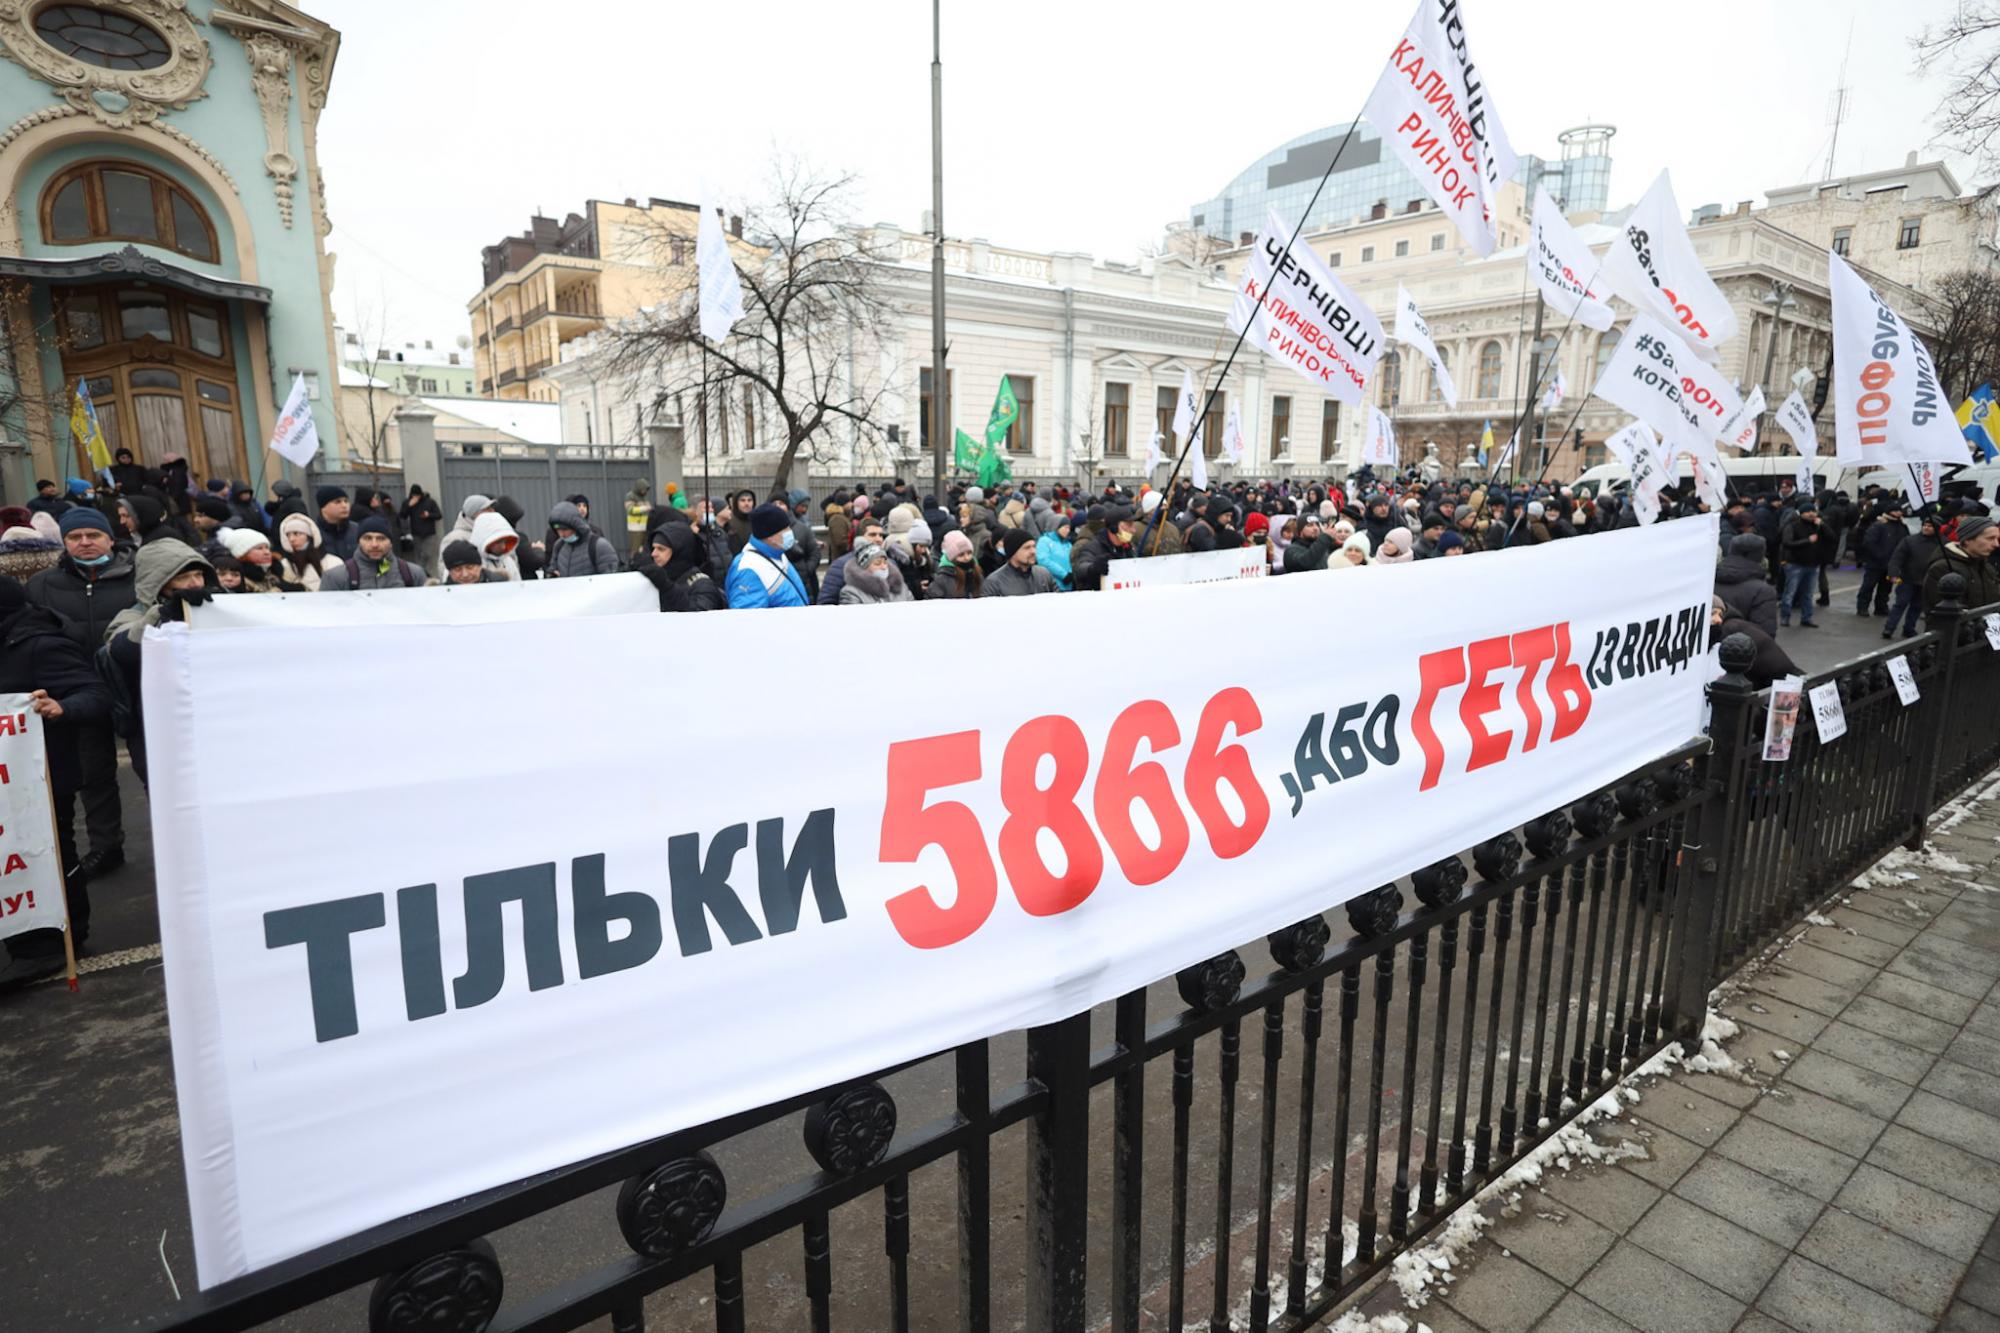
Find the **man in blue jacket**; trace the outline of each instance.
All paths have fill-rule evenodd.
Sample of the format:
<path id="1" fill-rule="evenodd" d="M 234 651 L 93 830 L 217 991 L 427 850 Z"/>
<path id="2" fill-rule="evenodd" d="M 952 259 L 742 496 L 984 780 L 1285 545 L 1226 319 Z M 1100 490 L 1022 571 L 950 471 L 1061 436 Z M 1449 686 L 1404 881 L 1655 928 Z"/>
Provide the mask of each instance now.
<path id="1" fill-rule="evenodd" d="M 810 602 L 802 579 L 786 555 L 795 540 L 790 514 L 779 504 L 767 502 L 754 508 L 748 516 L 750 538 L 731 563 L 725 582 L 730 609 L 807 606 Z"/>

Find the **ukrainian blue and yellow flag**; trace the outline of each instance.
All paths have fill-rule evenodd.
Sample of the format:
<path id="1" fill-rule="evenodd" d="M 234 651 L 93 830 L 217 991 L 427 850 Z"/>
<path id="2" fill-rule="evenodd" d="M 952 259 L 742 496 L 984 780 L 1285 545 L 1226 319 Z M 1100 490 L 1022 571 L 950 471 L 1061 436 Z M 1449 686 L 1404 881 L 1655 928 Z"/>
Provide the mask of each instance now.
<path id="1" fill-rule="evenodd" d="M 76 443 L 84 449 L 94 470 L 103 471 L 111 466 L 112 458 L 106 442 L 85 381 L 79 379 L 73 398 L 70 426 Z"/>
<path id="2" fill-rule="evenodd" d="M 1482 468 L 1486 467 L 1489 453 L 1494 443 L 1491 420 L 1484 421 L 1479 447 L 1478 462 Z"/>
<path id="3" fill-rule="evenodd" d="M 2000 451 L 1996 446 L 1992 416 L 1995 398 L 1991 384 L 1984 384 L 1972 393 L 1962 404 L 1958 411 L 1957 420 L 1965 439 L 1976 448 L 1984 461 L 1993 461 Z"/>

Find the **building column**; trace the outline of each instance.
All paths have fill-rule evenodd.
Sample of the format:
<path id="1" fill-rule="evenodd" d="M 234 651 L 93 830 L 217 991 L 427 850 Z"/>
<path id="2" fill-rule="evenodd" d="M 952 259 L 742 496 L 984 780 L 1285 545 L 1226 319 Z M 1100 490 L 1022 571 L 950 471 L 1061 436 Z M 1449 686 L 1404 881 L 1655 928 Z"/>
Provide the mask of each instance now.
<path id="1" fill-rule="evenodd" d="M 665 496 L 665 486 L 670 483 L 686 492 L 685 471 L 685 425 L 678 435 L 666 425 L 650 424 L 645 427 L 648 444 L 652 452 L 655 475 L 651 480 L 657 488 L 655 495 Z"/>
<path id="2" fill-rule="evenodd" d="M 398 409 L 394 414 L 394 418 L 405 485 L 422 485 L 427 493 L 435 498 L 441 495 L 441 464 L 435 436 L 435 412 L 419 404 L 411 404 Z"/>

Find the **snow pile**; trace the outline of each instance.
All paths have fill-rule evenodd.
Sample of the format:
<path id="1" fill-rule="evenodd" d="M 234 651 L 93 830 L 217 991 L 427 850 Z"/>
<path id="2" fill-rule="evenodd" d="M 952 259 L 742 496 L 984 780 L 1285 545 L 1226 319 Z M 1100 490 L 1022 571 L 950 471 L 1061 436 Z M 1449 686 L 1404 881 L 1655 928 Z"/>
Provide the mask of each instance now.
<path id="1" fill-rule="evenodd" d="M 1701 1047 L 1699 1053 L 1685 1061 L 1686 1068 L 1695 1073 L 1730 1073 L 1737 1068 L 1736 1061 L 1718 1044 L 1737 1036 L 1740 1030 L 1735 1022 L 1710 1010 L 1701 1035 Z"/>
<path id="2" fill-rule="evenodd" d="M 1823 927 L 1832 927 L 1836 925 L 1835 921 L 1816 911 L 1807 914 L 1804 919 L 1808 925 Z"/>
<path id="3" fill-rule="evenodd" d="M 1400 1314 L 1390 1313 L 1369 1318 L 1358 1311 L 1350 1311 L 1328 1327 L 1328 1333 L 1412 1333 L 1413 1326 L 1410 1320 Z M 1429 1325 L 1419 1322 L 1414 1325 L 1415 1333 L 1433 1333 Z"/>

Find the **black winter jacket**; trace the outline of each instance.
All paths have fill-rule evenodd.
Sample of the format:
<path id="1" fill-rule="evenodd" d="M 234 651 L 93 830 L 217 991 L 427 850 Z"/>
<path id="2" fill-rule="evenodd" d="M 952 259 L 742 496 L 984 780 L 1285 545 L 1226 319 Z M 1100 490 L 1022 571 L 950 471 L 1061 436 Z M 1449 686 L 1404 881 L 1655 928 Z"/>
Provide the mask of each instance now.
<path id="1" fill-rule="evenodd" d="M 55 613 L 31 605 L 0 624 L 0 692 L 28 692 L 40 688 L 63 707 L 63 716 L 48 724 L 44 732 L 52 790 L 61 793 L 72 793 L 80 787 L 81 775 L 71 728 L 80 723 L 109 722 L 112 696 L 93 668 L 91 657 L 76 645 L 71 634 Z"/>
<path id="2" fill-rule="evenodd" d="M 1899 520 L 1879 519 L 1865 528 L 1859 539 L 1860 560 L 1864 567 L 1886 572 L 1898 545 L 1910 534 L 1904 524 Z"/>
<path id="3" fill-rule="evenodd" d="M 1721 598 L 1732 616 L 1750 622 L 1771 636 L 1777 632 L 1777 593 L 1767 580 L 1767 568 L 1763 562 L 1739 555 L 1729 555 L 1717 564 L 1714 593 Z"/>
<path id="4" fill-rule="evenodd" d="M 104 641 L 112 618 L 136 603 L 135 570 L 132 556 L 124 550 L 115 550 L 109 562 L 100 568 L 93 579 L 65 553 L 55 565 L 32 576 L 24 587 L 30 604 L 53 612 L 63 621 L 64 632 L 89 658 Z"/>

